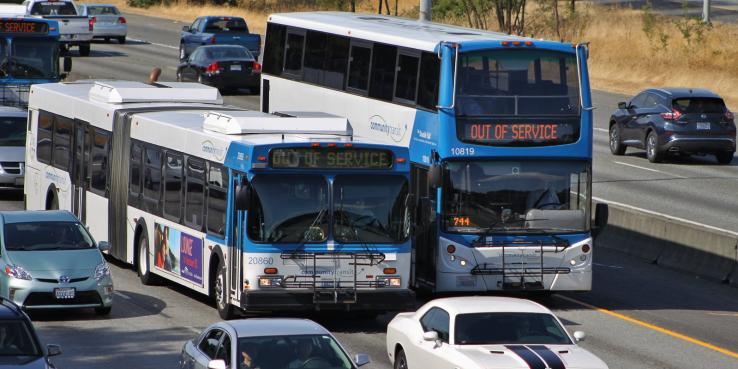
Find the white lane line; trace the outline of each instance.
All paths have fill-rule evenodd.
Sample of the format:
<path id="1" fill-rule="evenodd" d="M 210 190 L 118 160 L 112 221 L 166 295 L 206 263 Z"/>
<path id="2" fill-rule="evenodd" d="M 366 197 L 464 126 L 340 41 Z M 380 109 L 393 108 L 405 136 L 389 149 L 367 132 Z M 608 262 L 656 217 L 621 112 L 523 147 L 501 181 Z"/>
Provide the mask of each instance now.
<path id="1" fill-rule="evenodd" d="M 624 267 L 616 265 L 612 265 L 597 263 L 593 262 L 592 264 L 596 266 L 611 268 L 616 269 L 624 269 Z"/>
<path id="2" fill-rule="evenodd" d="M 593 196 L 592 198 L 594 201 L 606 203 L 612 205 L 637 211 L 653 215 L 661 216 L 662 217 L 673 220 L 708 229 L 725 233 L 734 236 L 738 237 L 738 232 L 736 232 L 725 229 L 720 228 L 678 217 L 642 208 L 630 205 Z"/>
<path id="3" fill-rule="evenodd" d="M 165 47 L 167 48 L 174 49 L 178 50 L 179 48 L 176 46 L 164 44 L 157 43 L 151 42 L 146 40 L 129 38 L 128 40 L 135 42 L 139 42 L 157 46 Z"/>
<path id="4" fill-rule="evenodd" d="M 619 161 L 614 161 L 614 163 L 639 169 L 649 171 L 663 174 L 668 175 L 679 178 L 683 178 L 685 179 L 689 177 L 687 177 L 667 172 L 650 168 L 640 166 L 623 162 Z"/>
<path id="5" fill-rule="evenodd" d="M 599 131 L 609 133 L 609 130 L 607 129 L 595 127 L 593 129 L 597 131 Z"/>
<path id="6" fill-rule="evenodd" d="M 115 295 L 127 300 L 131 300 L 132 299 L 131 297 L 124 294 L 118 291 L 115 291 L 114 293 Z"/>

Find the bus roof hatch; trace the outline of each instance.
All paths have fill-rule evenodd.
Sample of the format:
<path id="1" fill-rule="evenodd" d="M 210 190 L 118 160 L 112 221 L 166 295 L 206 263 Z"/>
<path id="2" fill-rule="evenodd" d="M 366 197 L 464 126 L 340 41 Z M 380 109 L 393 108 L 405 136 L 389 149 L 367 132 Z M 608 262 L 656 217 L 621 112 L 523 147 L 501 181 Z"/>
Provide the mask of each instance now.
<path id="1" fill-rule="evenodd" d="M 296 112 L 273 114 L 268 114 L 256 111 L 232 111 L 230 112 L 210 112 L 205 115 L 203 128 L 216 132 L 233 135 L 244 134 L 265 134 L 269 133 L 278 134 L 325 134 L 349 136 L 353 133 L 347 118 L 325 113 L 309 112 L 302 113 Z"/>
<path id="2" fill-rule="evenodd" d="M 114 104 L 128 103 L 167 102 L 192 103 L 222 104 L 223 100 L 217 89 L 197 83 L 160 82 L 153 85 L 140 82 L 130 81 L 97 81 L 89 90 L 89 99 Z"/>

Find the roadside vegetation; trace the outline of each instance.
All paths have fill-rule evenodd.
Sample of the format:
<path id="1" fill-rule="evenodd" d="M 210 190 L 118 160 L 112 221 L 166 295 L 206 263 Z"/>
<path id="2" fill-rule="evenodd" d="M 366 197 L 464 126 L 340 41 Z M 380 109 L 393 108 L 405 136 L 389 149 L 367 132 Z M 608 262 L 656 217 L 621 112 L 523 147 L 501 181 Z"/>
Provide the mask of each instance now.
<path id="1" fill-rule="evenodd" d="M 581 1 L 566 0 L 433 0 L 433 17 L 435 21 L 548 39 L 590 43 L 590 73 L 593 88 L 631 94 L 647 87 L 671 86 L 706 87 L 722 95 L 734 110 L 738 109 L 738 24 L 703 24 L 700 19 L 687 17 L 667 17 L 654 13 L 648 4 L 642 10 L 619 6 L 603 6 Z M 130 0 L 91 0 L 117 4 L 123 11 L 169 18 L 188 22 L 201 15 L 220 14 L 244 16 L 254 32 L 263 33 L 268 14 L 288 11 L 337 10 L 378 13 L 396 15 L 413 18 L 418 16 L 418 0 Z"/>

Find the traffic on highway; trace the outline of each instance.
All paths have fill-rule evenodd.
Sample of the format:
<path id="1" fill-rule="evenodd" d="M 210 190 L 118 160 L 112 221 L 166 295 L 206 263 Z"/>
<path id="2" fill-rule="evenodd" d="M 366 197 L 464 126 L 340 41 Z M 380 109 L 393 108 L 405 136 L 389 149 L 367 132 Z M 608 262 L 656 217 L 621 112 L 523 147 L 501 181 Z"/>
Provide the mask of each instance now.
<path id="1" fill-rule="evenodd" d="M 113 5 L 34 0 L 0 7 L 0 40 L 6 44 L 0 118 L 0 226 L 0 367 L 26 368 L 349 369 L 360 368 L 738 368 L 738 276 L 736 208 L 736 121 L 725 100 L 706 86 L 656 87 L 628 97 L 589 88 L 589 45 L 558 42 L 388 16 L 337 12 L 282 13 L 269 16 L 265 34 L 251 33 L 246 18 L 217 14 L 199 17 L 188 24 L 121 12 Z M 80 48 L 73 67 L 69 47 Z"/>

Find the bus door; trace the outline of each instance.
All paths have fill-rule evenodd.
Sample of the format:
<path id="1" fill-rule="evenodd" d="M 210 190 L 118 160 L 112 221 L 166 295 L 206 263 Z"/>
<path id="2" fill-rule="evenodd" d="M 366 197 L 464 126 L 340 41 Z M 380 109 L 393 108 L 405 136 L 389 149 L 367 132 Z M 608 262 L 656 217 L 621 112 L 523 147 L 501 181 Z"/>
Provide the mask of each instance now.
<path id="1" fill-rule="evenodd" d="M 418 200 L 416 218 L 416 223 L 418 226 L 413 236 L 414 258 L 413 270 L 414 284 L 415 288 L 434 288 L 436 279 L 436 266 L 437 234 L 435 221 L 433 219 L 435 200 L 430 198 L 430 194 L 435 192 L 430 190 L 428 186 L 428 171 L 427 167 L 413 165 L 411 171 L 411 184 L 412 190 Z"/>
<path id="2" fill-rule="evenodd" d="M 231 300 L 240 300 L 241 296 L 243 275 L 243 250 L 246 234 L 245 230 L 246 222 L 246 211 L 242 210 L 236 210 L 235 203 L 236 195 L 242 180 L 247 182 L 246 174 L 234 171 L 231 177 L 231 185 L 233 189 L 233 195 L 231 199 L 231 214 L 234 214 L 231 218 L 232 230 L 231 245 L 229 245 L 230 256 L 229 275 Z"/>
<path id="3" fill-rule="evenodd" d="M 74 143 L 74 154 L 73 152 L 74 163 L 71 174 L 72 186 L 72 208 L 73 212 L 83 224 L 86 224 L 86 192 L 88 189 L 90 180 L 88 171 L 90 158 L 90 144 L 89 123 L 79 120 L 75 120 Z"/>

